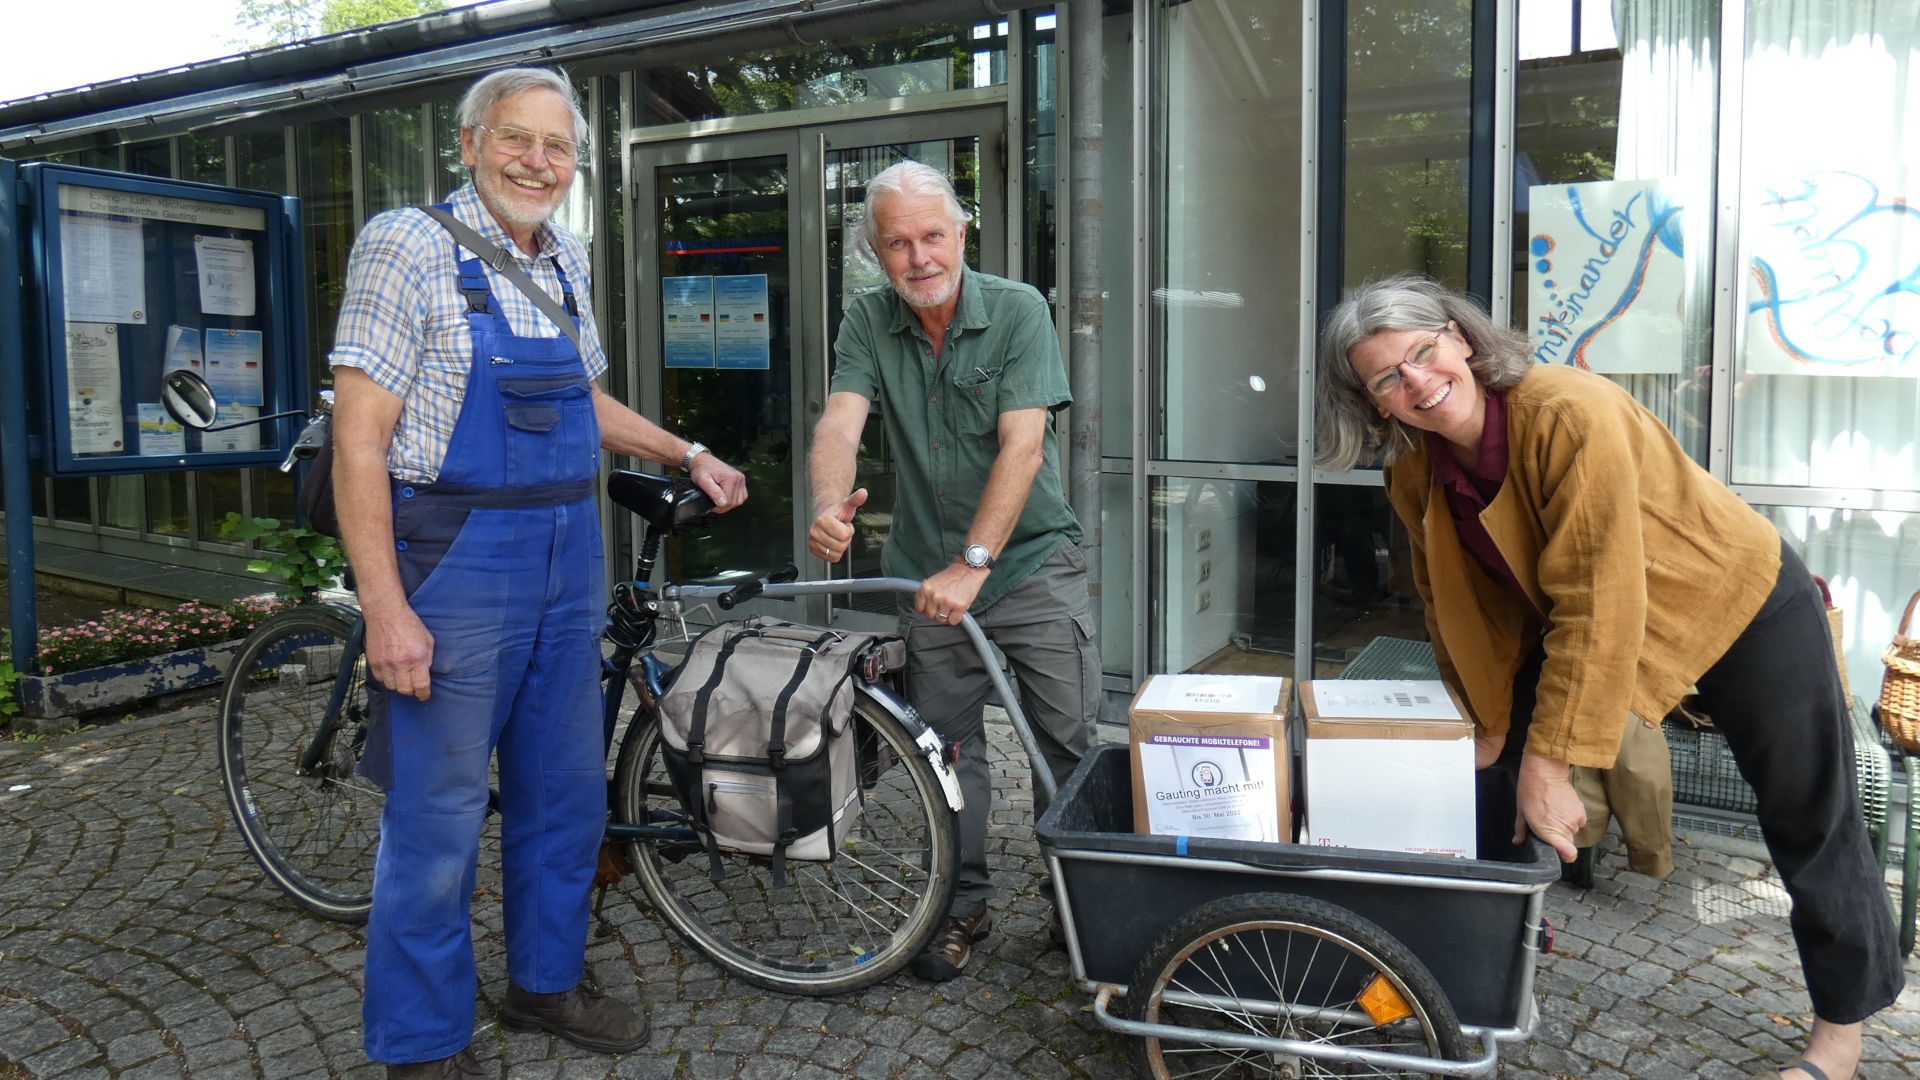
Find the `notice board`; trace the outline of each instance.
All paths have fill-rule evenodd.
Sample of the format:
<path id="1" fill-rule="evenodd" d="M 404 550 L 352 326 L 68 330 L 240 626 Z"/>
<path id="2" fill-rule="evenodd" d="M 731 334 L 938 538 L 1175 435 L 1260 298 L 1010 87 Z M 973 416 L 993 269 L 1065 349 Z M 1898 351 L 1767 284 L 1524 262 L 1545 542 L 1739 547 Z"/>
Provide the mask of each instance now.
<path id="1" fill-rule="evenodd" d="M 64 476 L 278 464 L 297 429 L 297 417 L 208 433 L 185 428 L 172 420 L 160 405 L 160 379 L 178 367 L 205 377 L 220 404 L 217 426 L 308 406 L 298 201 L 281 195 L 53 164 L 31 164 L 20 169 L 22 207 L 29 247 L 23 266 L 28 284 L 26 357 L 44 472 Z"/>

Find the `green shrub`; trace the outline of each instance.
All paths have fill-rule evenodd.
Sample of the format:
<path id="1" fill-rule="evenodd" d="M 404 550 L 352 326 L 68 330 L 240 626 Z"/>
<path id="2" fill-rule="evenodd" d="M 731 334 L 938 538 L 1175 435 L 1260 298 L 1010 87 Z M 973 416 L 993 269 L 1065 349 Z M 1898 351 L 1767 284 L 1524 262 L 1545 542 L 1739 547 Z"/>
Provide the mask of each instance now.
<path id="1" fill-rule="evenodd" d="M 336 585 L 347 564 L 338 541 L 306 527 L 284 526 L 278 518 L 246 518 L 230 511 L 219 529 L 223 537 L 250 542 L 275 554 L 250 560 L 247 569 L 257 573 L 271 573 L 283 579 L 288 592 L 312 597 L 320 589 Z"/>

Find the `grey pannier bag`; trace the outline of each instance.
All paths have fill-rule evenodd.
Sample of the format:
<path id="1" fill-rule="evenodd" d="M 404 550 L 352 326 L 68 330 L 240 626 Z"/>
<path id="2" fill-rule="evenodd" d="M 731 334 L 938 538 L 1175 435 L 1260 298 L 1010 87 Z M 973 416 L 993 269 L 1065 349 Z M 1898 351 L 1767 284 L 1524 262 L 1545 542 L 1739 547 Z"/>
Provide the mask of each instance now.
<path id="1" fill-rule="evenodd" d="M 894 635 L 832 631 L 763 617 L 718 625 L 697 638 L 659 705 L 664 765 L 678 797 L 707 848 L 713 881 L 723 879 L 720 851 L 770 856 L 774 888 L 786 886 L 786 860 L 829 862 L 863 810 L 856 739 L 849 736 L 857 682 L 905 666 L 905 642 Z"/>

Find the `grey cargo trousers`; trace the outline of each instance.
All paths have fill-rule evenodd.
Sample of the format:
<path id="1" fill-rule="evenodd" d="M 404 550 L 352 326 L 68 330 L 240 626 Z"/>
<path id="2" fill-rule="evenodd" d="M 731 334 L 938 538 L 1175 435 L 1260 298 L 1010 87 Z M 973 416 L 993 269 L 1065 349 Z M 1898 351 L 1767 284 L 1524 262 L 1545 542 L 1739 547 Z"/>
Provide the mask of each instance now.
<path id="1" fill-rule="evenodd" d="M 1100 695 L 1101 662 L 1094 644 L 1087 566 L 1077 546 L 1067 540 L 1048 560 L 1004 596 L 974 616 L 989 639 L 1004 653 L 1017 680 L 1019 700 L 1056 782 L 1062 784 L 1094 742 Z M 984 731 L 984 707 L 992 691 L 990 676 L 962 627 L 938 625 L 909 609 L 901 618 L 901 633 L 909 642 L 908 693 L 915 708 L 943 739 L 958 746 L 958 777 L 966 805 L 959 817 L 961 860 L 959 882 L 950 914 L 959 918 L 982 915 L 992 894 L 986 842 L 993 798 Z M 1044 810 L 1036 783 L 1036 815 Z"/>

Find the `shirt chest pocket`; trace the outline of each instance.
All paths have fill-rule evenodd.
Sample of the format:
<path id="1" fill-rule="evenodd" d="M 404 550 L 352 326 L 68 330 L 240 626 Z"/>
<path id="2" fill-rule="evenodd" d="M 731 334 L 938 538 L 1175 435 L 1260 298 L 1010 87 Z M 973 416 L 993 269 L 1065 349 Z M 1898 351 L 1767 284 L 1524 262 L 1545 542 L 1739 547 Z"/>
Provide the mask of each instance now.
<path id="1" fill-rule="evenodd" d="M 1002 380 L 1002 368 L 975 367 L 953 377 L 951 381 L 949 414 L 957 434 L 976 437 L 996 436 L 1000 410 L 998 398 Z"/>

